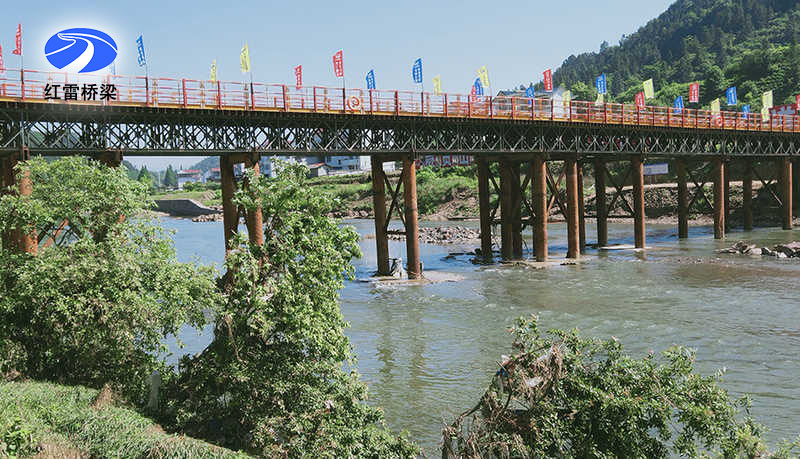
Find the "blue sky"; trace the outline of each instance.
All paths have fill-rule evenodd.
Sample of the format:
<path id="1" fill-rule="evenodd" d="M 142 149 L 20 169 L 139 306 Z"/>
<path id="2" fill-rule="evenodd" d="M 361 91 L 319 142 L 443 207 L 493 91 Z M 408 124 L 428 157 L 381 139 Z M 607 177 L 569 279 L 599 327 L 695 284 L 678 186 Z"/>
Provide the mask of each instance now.
<path id="1" fill-rule="evenodd" d="M 304 84 L 340 86 L 332 71 L 332 54 L 342 48 L 347 86 L 363 87 L 366 72 L 374 68 L 378 89 L 416 89 L 410 77 L 413 60 L 422 57 L 426 88 L 432 88 L 431 78 L 440 74 L 445 92 L 467 93 L 480 65 L 488 66 L 493 92 L 540 80 L 543 70 L 558 67 L 569 55 L 598 50 L 603 40 L 615 45 L 623 34 L 629 34 L 665 10 L 673 0 L 611 0 L 601 1 L 567 0 L 548 2 L 509 0 L 498 3 L 468 0 L 456 2 L 408 0 L 393 2 L 367 1 L 240 1 L 84 1 L 76 0 L 58 2 L 44 1 L 13 2 L 5 6 L 0 21 L 0 40 L 6 67 L 19 67 L 19 58 L 11 54 L 17 22 L 22 22 L 26 68 L 41 70 L 55 69 L 44 59 L 44 44 L 53 33 L 71 27 L 97 28 L 114 37 L 120 50 L 115 66 L 118 74 L 145 73 L 136 63 L 136 37 L 142 32 L 147 47 L 150 75 L 168 77 L 208 78 L 211 61 L 216 58 L 220 80 L 242 81 L 238 54 L 244 42 L 249 42 L 254 80 L 263 82 L 294 83 L 293 67 L 303 64 Z M 135 165 L 146 164 L 150 168 L 165 168 L 168 163 L 189 165 L 200 158 L 129 158 Z"/>

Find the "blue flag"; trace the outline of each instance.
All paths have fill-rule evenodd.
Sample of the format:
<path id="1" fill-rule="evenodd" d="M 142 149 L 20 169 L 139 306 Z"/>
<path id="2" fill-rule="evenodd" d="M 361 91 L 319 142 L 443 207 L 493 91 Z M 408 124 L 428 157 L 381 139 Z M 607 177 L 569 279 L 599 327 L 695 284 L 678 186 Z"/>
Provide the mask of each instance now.
<path id="1" fill-rule="evenodd" d="M 483 96 L 484 94 L 483 86 L 481 82 L 480 78 L 476 78 L 474 85 L 475 93 L 476 96 Z"/>
<path id="2" fill-rule="evenodd" d="M 732 87 L 727 89 L 726 93 L 727 99 L 727 105 L 736 105 L 738 104 L 736 87 Z"/>
<path id="3" fill-rule="evenodd" d="M 603 74 L 601 76 L 597 77 L 596 82 L 596 87 L 598 94 L 606 94 L 607 92 L 607 85 L 606 76 L 607 75 Z"/>
<path id="4" fill-rule="evenodd" d="M 684 101 L 682 96 L 678 96 L 675 100 L 674 102 L 674 106 L 675 108 L 674 113 L 678 114 L 682 113 L 682 112 L 684 108 Z"/>
<path id="5" fill-rule="evenodd" d="M 419 57 L 414 63 L 412 70 L 412 76 L 414 83 L 420 84 L 423 80 L 422 69 L 422 61 Z"/>
<path id="6" fill-rule="evenodd" d="M 375 79 L 374 70 L 370 70 L 366 75 L 366 79 L 367 89 L 374 89 L 376 88 L 375 83 Z"/>
<path id="7" fill-rule="evenodd" d="M 529 86 L 526 90 L 526 97 L 530 98 L 534 98 L 535 96 L 535 91 L 533 86 Z"/>
<path id="8" fill-rule="evenodd" d="M 143 43 L 143 38 L 141 34 L 136 40 L 137 44 L 138 57 L 137 58 L 139 67 L 147 65 L 146 60 L 145 51 Z"/>
<path id="9" fill-rule="evenodd" d="M 743 117 L 744 119 L 748 119 L 751 110 L 751 106 L 748 104 L 749 105 L 745 105 L 742 107 Z"/>

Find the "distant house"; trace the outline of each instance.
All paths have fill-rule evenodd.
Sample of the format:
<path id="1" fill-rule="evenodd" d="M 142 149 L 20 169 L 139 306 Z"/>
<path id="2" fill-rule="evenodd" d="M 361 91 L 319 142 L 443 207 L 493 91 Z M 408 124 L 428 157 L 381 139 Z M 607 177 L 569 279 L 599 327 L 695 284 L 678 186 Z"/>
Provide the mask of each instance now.
<path id="1" fill-rule="evenodd" d="M 218 167 L 214 167 L 209 170 L 205 175 L 205 181 L 208 182 L 221 182 L 221 175 L 220 168 Z"/>
<path id="2" fill-rule="evenodd" d="M 178 188 L 181 190 L 186 183 L 194 183 L 203 181 L 203 174 L 201 170 L 197 169 L 185 169 L 177 172 Z"/>
<path id="3" fill-rule="evenodd" d="M 370 156 L 365 155 L 361 156 L 330 156 L 326 157 L 326 163 L 329 167 L 331 173 L 345 174 L 371 170 L 371 161 Z M 383 167 L 384 171 L 390 172 L 395 170 L 395 162 L 384 162 Z"/>
<path id="4" fill-rule="evenodd" d="M 308 164 L 307 166 L 309 169 L 309 176 L 316 177 L 328 175 L 328 171 L 329 167 L 323 162 L 318 162 L 320 163 Z"/>

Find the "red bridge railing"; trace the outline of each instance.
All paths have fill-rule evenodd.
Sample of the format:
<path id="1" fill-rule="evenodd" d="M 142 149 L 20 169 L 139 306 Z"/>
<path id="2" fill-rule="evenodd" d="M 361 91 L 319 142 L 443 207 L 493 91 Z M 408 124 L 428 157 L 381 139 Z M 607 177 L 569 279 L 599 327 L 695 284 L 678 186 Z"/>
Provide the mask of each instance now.
<path id="1" fill-rule="evenodd" d="M 0 101 L 21 101 L 46 103 L 157 107 L 195 109 L 212 109 L 407 116 L 489 119 L 536 120 L 622 125 L 656 126 L 693 129 L 717 129 L 747 131 L 800 132 L 800 115 L 774 115 L 763 117 L 757 113 L 725 112 L 713 113 L 709 110 L 685 109 L 610 103 L 598 104 L 582 101 L 561 102 L 549 99 L 502 96 L 477 96 L 457 94 L 434 94 L 408 91 L 349 89 L 314 86 L 298 87 L 291 85 L 113 75 L 103 76 L 7 69 L 0 76 Z M 83 84 L 114 85 L 116 100 L 103 99 L 99 93 L 88 100 L 82 95 Z M 64 87 L 67 83 L 79 85 L 78 100 L 64 100 Z M 45 85 L 58 86 L 58 99 L 45 99 Z"/>

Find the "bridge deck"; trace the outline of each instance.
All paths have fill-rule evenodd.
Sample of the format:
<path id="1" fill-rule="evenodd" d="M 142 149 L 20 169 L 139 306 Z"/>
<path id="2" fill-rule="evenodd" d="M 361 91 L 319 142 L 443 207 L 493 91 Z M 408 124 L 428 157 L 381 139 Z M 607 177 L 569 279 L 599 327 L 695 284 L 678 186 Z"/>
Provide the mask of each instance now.
<path id="1" fill-rule="evenodd" d="M 111 75 L 101 76 L 8 69 L 0 78 L 0 101 L 39 102 L 49 104 L 73 104 L 107 106 L 174 108 L 178 109 L 229 110 L 383 116 L 404 116 L 442 118 L 553 121 L 612 125 L 769 132 L 800 132 L 800 117 L 793 115 L 775 115 L 763 117 L 758 114 L 690 109 L 610 103 L 597 104 L 593 102 L 552 100 L 548 98 L 438 94 L 391 90 L 371 90 L 273 84 Z M 82 91 L 85 84 L 112 85 L 116 88 L 116 100 L 84 100 Z M 64 100 L 64 85 L 78 85 L 77 100 Z M 60 96 L 56 99 L 45 99 L 45 87 L 51 86 L 51 95 Z"/>

